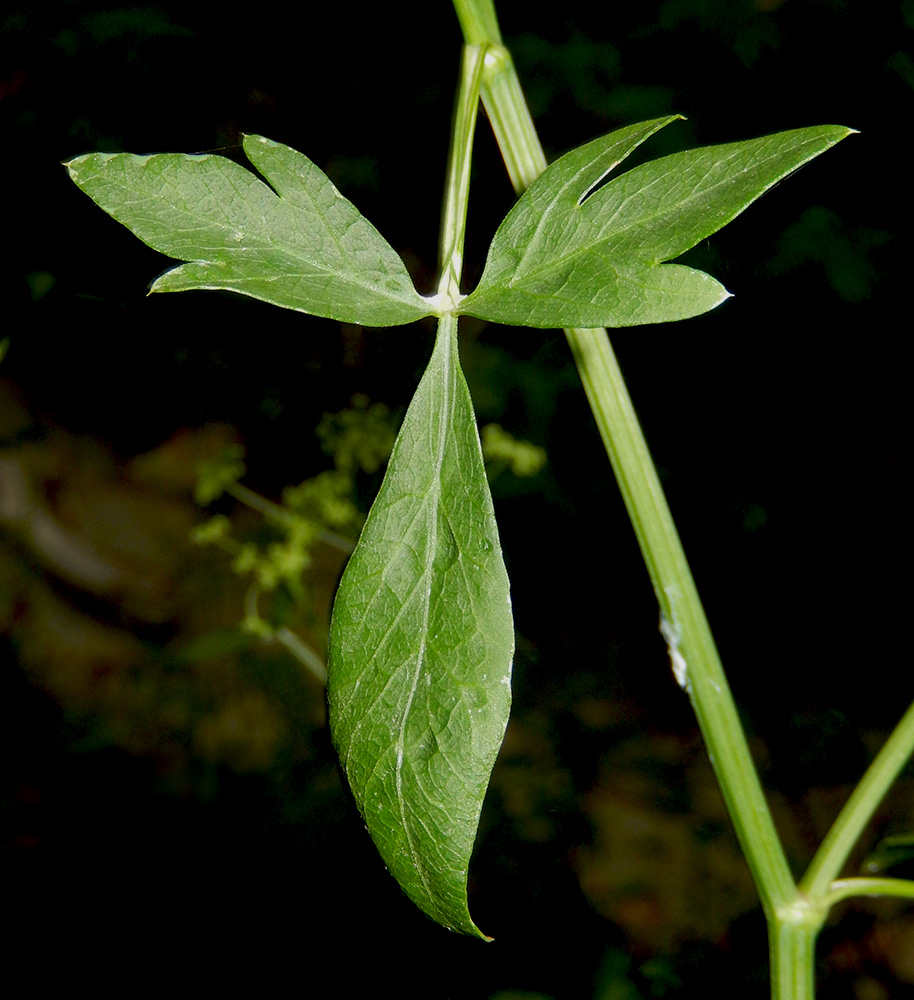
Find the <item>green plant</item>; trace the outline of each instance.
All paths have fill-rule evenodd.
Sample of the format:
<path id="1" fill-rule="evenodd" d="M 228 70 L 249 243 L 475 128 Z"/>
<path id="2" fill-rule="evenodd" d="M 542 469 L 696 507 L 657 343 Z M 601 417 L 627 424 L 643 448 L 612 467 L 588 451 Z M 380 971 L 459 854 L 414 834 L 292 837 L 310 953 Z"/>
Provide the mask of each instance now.
<path id="1" fill-rule="evenodd" d="M 331 627 L 329 691 L 332 733 L 359 807 L 385 861 L 410 896 L 435 920 L 482 937 L 469 915 L 466 894 L 467 869 L 485 789 L 508 717 L 513 636 L 508 588 L 471 403 L 457 357 L 457 323 L 462 314 L 507 324 L 564 327 L 651 575 L 674 673 L 692 702 L 769 921 L 774 996 L 811 996 L 814 940 L 831 904 L 849 894 L 877 892 L 914 896 L 914 884 L 886 879 L 837 879 L 849 848 L 914 746 L 914 709 L 909 711 L 844 810 L 801 883 L 796 884 L 787 865 L 672 521 L 606 336 L 597 326 L 624 326 L 681 319 L 713 309 L 729 294 L 714 278 L 670 261 L 727 223 L 773 184 L 848 135 L 848 128 L 823 126 L 671 155 L 603 180 L 640 144 L 675 120 L 674 115 L 622 128 L 546 166 L 489 0 L 454 0 L 466 38 L 446 193 L 439 286 L 435 295 L 420 296 L 395 251 L 310 161 L 292 149 L 257 136 L 246 136 L 244 150 L 262 178 L 219 156 L 92 154 L 69 162 L 71 176 L 94 200 L 151 246 L 186 263 L 159 277 L 152 290 L 228 289 L 296 310 L 363 325 L 392 326 L 432 316 L 439 322 L 435 350 L 399 433 L 384 482 L 340 586 Z M 479 285 L 466 296 L 460 290 L 472 139 L 481 96 L 520 199 L 496 232 Z"/>

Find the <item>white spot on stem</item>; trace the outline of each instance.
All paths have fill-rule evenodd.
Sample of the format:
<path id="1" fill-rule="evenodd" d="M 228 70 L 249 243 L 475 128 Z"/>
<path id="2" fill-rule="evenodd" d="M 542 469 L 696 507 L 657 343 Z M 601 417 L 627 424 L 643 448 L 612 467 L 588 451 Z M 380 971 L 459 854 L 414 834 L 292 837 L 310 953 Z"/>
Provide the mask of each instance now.
<path id="1" fill-rule="evenodd" d="M 669 621 L 661 613 L 659 628 L 666 642 L 673 672 L 677 682 L 682 689 L 689 693 L 690 686 L 687 663 L 679 649 L 679 644 L 681 636 L 679 626 L 674 622 Z"/>

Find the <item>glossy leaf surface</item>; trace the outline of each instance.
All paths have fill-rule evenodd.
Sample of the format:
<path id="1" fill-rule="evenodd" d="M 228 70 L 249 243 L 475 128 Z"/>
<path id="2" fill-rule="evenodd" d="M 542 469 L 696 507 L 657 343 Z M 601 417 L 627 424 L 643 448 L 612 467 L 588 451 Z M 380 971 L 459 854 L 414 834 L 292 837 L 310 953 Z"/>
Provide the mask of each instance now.
<path id="1" fill-rule="evenodd" d="M 461 302 L 459 312 L 495 322 L 540 327 L 613 327 L 680 320 L 708 311 L 729 297 L 725 288 L 708 274 L 682 265 L 665 263 L 720 229 L 778 181 L 852 132 L 841 126 L 810 127 L 725 145 L 697 148 L 647 162 L 598 185 L 614 167 L 651 134 L 676 119 L 672 116 L 630 126 L 584 145 L 555 161 L 521 197 L 496 232 L 479 286 Z"/>
<path id="2" fill-rule="evenodd" d="M 438 922 L 465 933 L 482 936 L 469 916 L 466 891 L 468 866 L 489 776 L 502 741 L 509 713 L 513 631 L 509 592 L 471 401 L 457 358 L 456 317 L 442 318 L 434 353 L 411 404 L 393 450 L 384 482 L 343 576 L 334 605 L 330 639 L 328 693 L 332 736 L 360 811 L 387 867 L 413 901 Z"/>
<path id="3" fill-rule="evenodd" d="M 294 310 L 373 327 L 409 323 L 434 312 L 416 290 L 400 257 L 370 223 L 339 192 L 325 174 L 301 153 L 258 135 L 244 137 L 245 154 L 267 182 L 225 157 L 210 155 L 159 154 L 147 156 L 97 153 L 77 157 L 66 164 L 71 177 L 97 204 L 154 249 L 187 263 L 166 272 L 153 283 L 151 291 L 230 290 Z"/>

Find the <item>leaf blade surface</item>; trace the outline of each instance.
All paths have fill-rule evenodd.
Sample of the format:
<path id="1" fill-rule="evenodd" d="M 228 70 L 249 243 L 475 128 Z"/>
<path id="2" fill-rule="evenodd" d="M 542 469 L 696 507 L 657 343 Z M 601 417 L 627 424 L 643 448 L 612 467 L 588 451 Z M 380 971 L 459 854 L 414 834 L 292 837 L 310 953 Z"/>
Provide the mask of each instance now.
<path id="1" fill-rule="evenodd" d="M 597 186 L 618 163 L 653 132 L 676 119 L 668 117 L 621 129 L 570 152 L 553 163 L 519 199 L 495 234 L 479 286 L 460 303 L 459 312 L 502 323 L 547 327 L 624 326 L 684 319 L 705 312 L 726 299 L 729 293 L 714 279 L 700 271 L 665 262 L 681 254 L 729 222 L 778 181 L 852 132 L 842 126 L 821 126 L 784 132 L 753 140 L 689 150 L 644 163 Z"/>
<path id="2" fill-rule="evenodd" d="M 95 153 L 75 158 L 66 165 L 73 181 L 101 207 L 151 247 L 186 263 L 166 272 L 154 282 L 150 291 L 230 290 L 288 308 L 342 321 L 374 326 L 400 325 L 430 315 L 434 311 L 415 289 L 403 263 L 391 246 L 308 158 L 289 147 L 253 134 L 244 137 L 245 154 L 269 184 L 231 160 L 215 155 L 156 154 L 149 156 Z"/>
<path id="3" fill-rule="evenodd" d="M 341 582 L 334 605 L 330 641 L 328 691 L 331 733 L 362 816 L 386 865 L 412 900 L 438 923 L 482 938 L 469 914 L 466 891 L 468 866 L 489 776 L 502 741 L 509 712 L 513 630 L 508 587 L 471 402 L 456 355 L 456 318 L 441 319 L 435 350 L 401 428 L 383 484 Z"/>

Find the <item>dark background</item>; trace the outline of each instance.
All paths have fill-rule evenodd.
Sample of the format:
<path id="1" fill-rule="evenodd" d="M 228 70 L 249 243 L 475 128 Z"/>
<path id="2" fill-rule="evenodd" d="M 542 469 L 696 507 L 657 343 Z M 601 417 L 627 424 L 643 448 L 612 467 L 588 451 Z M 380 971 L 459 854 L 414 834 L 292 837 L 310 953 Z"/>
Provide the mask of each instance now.
<path id="1" fill-rule="evenodd" d="M 554 8 L 503 0 L 497 9 L 549 157 L 621 125 L 675 111 L 688 116 L 647 143 L 648 156 L 810 124 L 840 123 L 860 130 L 689 255 L 736 294 L 713 314 L 680 324 L 618 331 L 612 336 L 766 778 L 789 819 L 791 859 L 799 871 L 875 748 L 912 698 L 909 643 L 908 380 L 910 159 L 902 150 L 914 94 L 914 3 L 854 4 L 837 0 L 679 0 L 613 6 L 566 0 Z M 96 859 L 90 885 L 117 879 L 106 934 L 122 911 L 140 926 L 131 948 L 176 962 L 148 916 L 163 906 L 208 949 L 189 951 L 200 976 L 224 977 L 228 958 L 264 968 L 268 990 L 294 965 L 305 989 L 333 970 L 334 992 L 357 997 L 365 987 L 430 998 L 487 998 L 512 989 L 546 997 L 687 996 L 711 971 L 725 994 L 765 995 L 762 918 L 749 910 L 724 934 L 648 931 L 670 914 L 633 921 L 594 902 L 581 859 L 600 838 L 599 800 L 613 753 L 640 740 L 652 788 L 690 788 L 668 740 L 695 755 L 692 714 L 669 674 L 651 590 L 561 333 L 466 325 L 461 351 L 479 415 L 547 448 L 550 465 L 534 482 L 493 484 L 519 629 L 515 724 L 487 806 L 470 885 L 476 921 L 498 940 L 489 947 L 446 934 L 417 914 L 383 872 L 337 779 L 322 722 L 322 693 L 299 680 L 289 683 L 306 708 L 289 710 L 296 736 L 271 754 L 203 753 L 193 721 L 137 732 L 139 709 L 118 720 L 115 695 L 95 700 L 91 668 L 76 696 L 66 683 L 67 635 L 51 632 L 37 652 L 22 578 L 43 573 L 12 529 L 0 597 L 7 634 L 2 660 L 3 840 L 9 846 L 68 846 Z M 70 183 L 60 161 L 90 150 L 239 152 L 241 133 L 261 133 L 307 153 L 405 257 L 421 293 L 433 291 L 440 198 L 461 35 L 449 3 L 435 0 L 413 18 L 401 4 L 257 5 L 240 12 L 201 2 L 116 7 L 70 2 L 13 5 L 0 19 L 0 179 L 3 195 L 2 335 L 11 339 L 2 367 L 4 454 L 46 448 L 55 472 L 28 466 L 42 489 L 65 493 L 86 448 L 112 482 L 129 481 L 134 460 L 177 435 L 214 424 L 230 426 L 247 447 L 250 486 L 268 496 L 317 472 L 323 459 L 312 434 L 321 416 L 362 393 L 402 413 L 432 347 L 430 327 L 366 332 L 221 294 L 144 297 L 166 262 L 102 213 Z M 887 945 L 874 946 L 875 911 L 851 908 L 822 938 L 822 997 L 912 995 Z M 477 140 L 465 288 L 479 275 L 489 237 L 514 199 L 484 119 Z M 180 627 L 50 581 L 56 599 L 139 638 L 153 663 L 180 641 Z M 242 671 L 282 704 L 271 670 L 292 671 L 277 652 Z M 912 829 L 901 792 L 870 837 Z M 147 857 L 173 859 L 163 880 L 137 876 Z M 689 802 L 655 807 L 682 816 Z"/>

